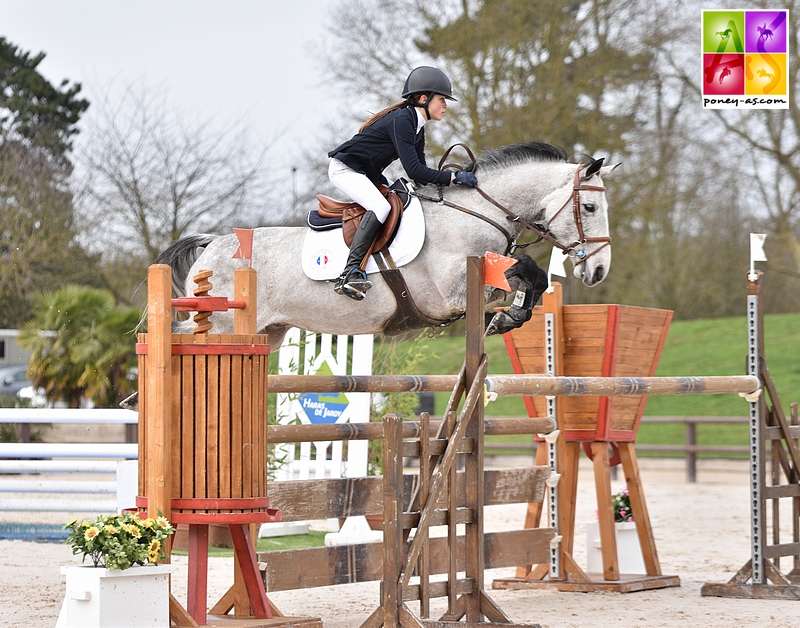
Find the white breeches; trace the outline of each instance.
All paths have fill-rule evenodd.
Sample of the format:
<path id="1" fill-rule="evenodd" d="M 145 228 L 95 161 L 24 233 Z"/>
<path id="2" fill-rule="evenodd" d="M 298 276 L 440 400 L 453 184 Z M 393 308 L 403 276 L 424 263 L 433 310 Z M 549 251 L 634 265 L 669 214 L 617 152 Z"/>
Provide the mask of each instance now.
<path id="1" fill-rule="evenodd" d="M 372 182 L 364 175 L 355 171 L 336 158 L 331 158 L 329 165 L 329 178 L 335 187 L 367 210 L 374 212 L 380 222 L 384 223 L 390 212 L 391 207 L 389 203 Z"/>

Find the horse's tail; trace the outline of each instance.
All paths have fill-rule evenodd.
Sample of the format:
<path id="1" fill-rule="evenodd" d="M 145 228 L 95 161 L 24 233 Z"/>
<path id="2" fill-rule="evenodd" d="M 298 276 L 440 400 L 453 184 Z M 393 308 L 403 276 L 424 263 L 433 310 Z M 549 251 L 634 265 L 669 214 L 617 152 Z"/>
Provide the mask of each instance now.
<path id="1" fill-rule="evenodd" d="M 172 297 L 182 296 L 185 288 L 185 283 L 192 265 L 199 255 L 197 249 L 205 247 L 218 236 L 208 234 L 201 234 L 186 237 L 174 242 L 155 259 L 154 264 L 168 264 L 172 269 Z M 148 314 L 147 305 L 142 308 L 142 314 L 138 323 L 132 333 L 143 332 L 146 328 Z"/>
<path id="2" fill-rule="evenodd" d="M 184 237 L 174 242 L 157 257 L 154 263 L 159 264 L 168 264 L 172 269 L 172 296 L 182 296 L 188 274 L 193 264 L 199 255 L 198 249 L 208 246 L 217 236 L 209 234 L 200 234 Z"/>

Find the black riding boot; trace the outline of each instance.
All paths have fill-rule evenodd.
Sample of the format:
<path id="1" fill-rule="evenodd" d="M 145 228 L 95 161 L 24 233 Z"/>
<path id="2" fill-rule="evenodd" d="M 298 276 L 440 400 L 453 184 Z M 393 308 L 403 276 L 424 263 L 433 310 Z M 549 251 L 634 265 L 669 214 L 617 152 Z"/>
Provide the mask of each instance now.
<path id="1" fill-rule="evenodd" d="M 372 211 L 367 211 L 361 220 L 350 247 L 350 252 L 344 270 L 336 282 L 334 289 L 338 294 L 344 294 L 356 300 L 362 300 L 367 292 L 372 286 L 365 272 L 361 271 L 359 267 L 364 257 L 367 253 L 375 237 L 383 225 Z"/>

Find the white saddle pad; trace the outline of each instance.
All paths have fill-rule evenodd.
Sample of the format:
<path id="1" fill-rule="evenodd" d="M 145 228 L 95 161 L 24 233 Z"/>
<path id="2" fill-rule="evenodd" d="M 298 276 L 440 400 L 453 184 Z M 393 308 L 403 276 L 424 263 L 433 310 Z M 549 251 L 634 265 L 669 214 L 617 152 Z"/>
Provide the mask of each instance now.
<path id="1" fill-rule="evenodd" d="M 328 280 L 337 278 L 344 268 L 350 250 L 345 243 L 340 228 L 318 232 L 308 228 L 306 232 L 302 252 L 302 265 L 304 273 L 312 280 Z M 406 208 L 394 239 L 389 247 L 389 251 L 396 265 L 400 267 L 413 261 L 421 250 L 425 237 L 425 228 L 423 212 L 418 198 L 412 198 L 410 205 Z M 371 256 L 365 269 L 368 274 L 377 273 L 379 268 Z"/>

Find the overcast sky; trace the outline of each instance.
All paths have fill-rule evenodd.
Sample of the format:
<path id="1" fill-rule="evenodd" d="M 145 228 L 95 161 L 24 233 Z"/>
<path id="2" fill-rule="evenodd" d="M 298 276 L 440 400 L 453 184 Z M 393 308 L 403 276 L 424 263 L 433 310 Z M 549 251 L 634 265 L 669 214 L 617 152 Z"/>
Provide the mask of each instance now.
<path id="1" fill-rule="evenodd" d="M 143 78 L 147 86 L 166 88 L 169 102 L 181 111 L 195 112 L 203 119 L 213 116 L 221 123 L 242 119 L 265 143 L 284 131 L 271 152 L 271 162 L 285 162 L 295 143 L 312 135 L 330 113 L 330 107 L 324 107 L 321 64 L 314 57 L 315 44 L 323 35 L 332 0 L 0 0 L 0 34 L 26 51 L 48 54 L 39 69 L 55 85 L 65 78 L 83 84 L 85 97 L 107 90 L 110 83 L 120 89 Z"/>

